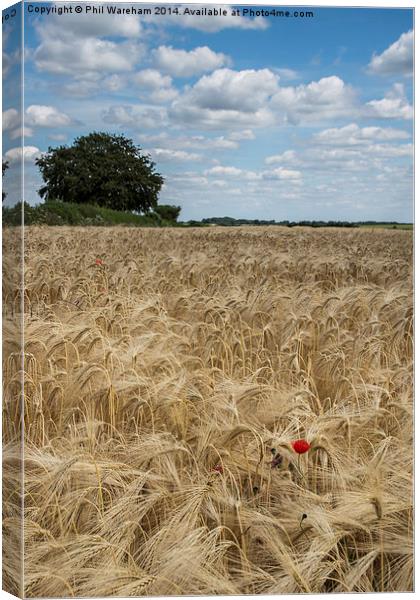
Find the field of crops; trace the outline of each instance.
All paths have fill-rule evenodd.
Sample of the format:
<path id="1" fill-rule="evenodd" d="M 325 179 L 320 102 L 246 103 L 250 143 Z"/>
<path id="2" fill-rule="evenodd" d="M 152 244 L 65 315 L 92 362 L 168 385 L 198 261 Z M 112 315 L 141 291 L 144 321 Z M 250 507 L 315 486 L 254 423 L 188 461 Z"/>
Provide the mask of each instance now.
<path id="1" fill-rule="evenodd" d="M 413 589 L 412 538 L 412 231 L 261 228 L 162 229 L 29 227 L 26 234 L 25 327 L 25 592 L 28 597 L 254 594 L 336 592 L 405 591 Z M 6 229 L 3 234 L 4 254 L 4 490 L 5 587 L 18 590 L 19 508 L 19 350 L 14 323 L 19 313 L 19 299 L 15 291 L 17 239 Z M 291 444 L 300 438 L 310 443 L 310 450 L 298 455 Z"/>

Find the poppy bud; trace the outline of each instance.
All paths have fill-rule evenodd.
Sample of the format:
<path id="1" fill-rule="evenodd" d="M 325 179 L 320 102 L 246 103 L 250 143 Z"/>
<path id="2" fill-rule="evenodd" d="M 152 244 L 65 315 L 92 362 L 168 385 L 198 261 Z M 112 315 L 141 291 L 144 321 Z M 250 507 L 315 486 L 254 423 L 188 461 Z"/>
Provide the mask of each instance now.
<path id="1" fill-rule="evenodd" d="M 103 265 L 103 261 L 99 258 L 97 258 L 95 262 L 96 264 L 96 265 L 100 266 Z"/>
<path id="2" fill-rule="evenodd" d="M 213 466 L 212 472 L 216 472 L 222 474 L 223 472 L 223 468 L 221 464 L 217 464 L 214 468 Z"/>

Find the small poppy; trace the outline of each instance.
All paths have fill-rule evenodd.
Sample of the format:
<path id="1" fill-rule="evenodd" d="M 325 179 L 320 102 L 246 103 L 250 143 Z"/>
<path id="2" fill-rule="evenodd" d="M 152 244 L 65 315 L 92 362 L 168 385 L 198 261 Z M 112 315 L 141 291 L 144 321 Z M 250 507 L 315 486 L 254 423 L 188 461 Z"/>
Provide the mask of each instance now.
<path id="1" fill-rule="evenodd" d="M 98 265 L 103 265 L 103 261 L 99 258 L 97 258 L 95 262 L 97 266 Z"/>
<path id="2" fill-rule="evenodd" d="M 213 467 L 212 471 L 215 472 L 222 474 L 223 472 L 223 468 L 221 464 L 218 464 L 214 467 Z"/>
<path id="3" fill-rule="evenodd" d="M 299 454 L 302 454 L 307 452 L 310 448 L 310 444 L 304 439 L 300 439 L 292 442 L 292 446 L 295 452 Z"/>

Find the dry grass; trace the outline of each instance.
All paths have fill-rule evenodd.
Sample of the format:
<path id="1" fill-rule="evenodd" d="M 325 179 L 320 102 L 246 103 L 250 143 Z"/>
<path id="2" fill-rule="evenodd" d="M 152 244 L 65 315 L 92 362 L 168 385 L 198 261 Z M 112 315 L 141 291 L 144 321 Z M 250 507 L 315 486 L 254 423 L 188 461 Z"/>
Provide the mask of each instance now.
<path id="1" fill-rule="evenodd" d="M 27 596 L 110 596 L 401 591 L 412 590 L 412 233 L 403 231 L 249 229 L 161 230 L 29 227 L 26 240 L 25 389 L 25 592 Z M 11 321 L 20 312 L 13 286 L 13 265 L 6 265 L 4 337 L 4 457 L 6 473 L 4 517 L 6 557 L 5 583 L 10 590 L 18 590 L 17 539 L 19 467 L 19 349 Z M 311 442 L 311 450 L 298 460 L 289 442 L 302 436 Z M 4 232 L 5 255 L 17 249 L 9 231 Z M 272 447 L 283 457 L 279 467 L 271 468 Z"/>

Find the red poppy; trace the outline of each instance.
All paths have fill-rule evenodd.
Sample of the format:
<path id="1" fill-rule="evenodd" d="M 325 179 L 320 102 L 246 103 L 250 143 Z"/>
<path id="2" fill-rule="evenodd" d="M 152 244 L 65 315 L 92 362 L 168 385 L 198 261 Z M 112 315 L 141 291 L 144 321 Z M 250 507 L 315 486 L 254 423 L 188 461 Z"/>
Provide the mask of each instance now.
<path id="1" fill-rule="evenodd" d="M 95 262 L 97 266 L 98 265 L 103 265 L 103 261 L 99 258 L 97 258 Z"/>
<path id="2" fill-rule="evenodd" d="M 310 448 L 310 444 L 304 439 L 300 439 L 292 442 L 292 446 L 295 452 L 299 454 L 302 454 L 307 452 Z"/>
<path id="3" fill-rule="evenodd" d="M 212 470 L 213 472 L 217 472 L 221 474 L 223 473 L 223 466 L 221 464 L 217 464 Z"/>

